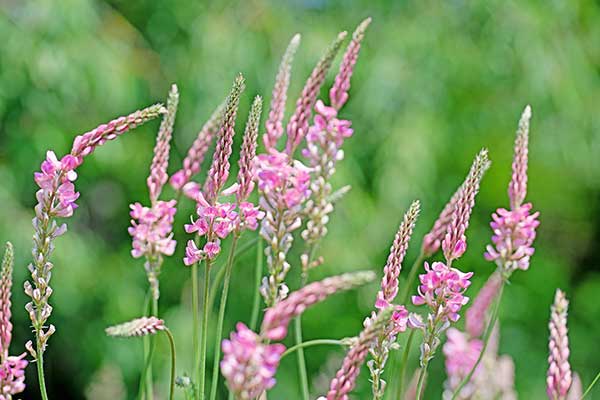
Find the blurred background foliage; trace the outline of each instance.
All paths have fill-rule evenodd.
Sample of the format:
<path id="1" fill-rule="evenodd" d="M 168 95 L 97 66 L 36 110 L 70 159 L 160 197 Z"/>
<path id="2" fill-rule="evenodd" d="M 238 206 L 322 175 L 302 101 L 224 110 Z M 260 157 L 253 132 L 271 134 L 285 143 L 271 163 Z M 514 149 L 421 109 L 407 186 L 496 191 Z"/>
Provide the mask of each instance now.
<path id="1" fill-rule="evenodd" d="M 510 354 L 516 362 L 516 385 L 521 399 L 544 399 L 549 307 L 556 287 L 566 290 L 571 302 L 569 321 L 573 367 L 587 385 L 600 368 L 600 358 L 594 349 L 600 338 L 600 258 L 597 244 L 600 237 L 600 75 L 600 7 L 597 1 L 509 1 L 259 0 L 209 2 L 180 0 L 144 1 L 39 0 L 31 1 L 4 0 L 0 7 L 0 238 L 16 244 L 13 353 L 19 353 L 30 335 L 21 290 L 30 256 L 35 186 L 32 179 L 47 149 L 66 154 L 74 136 L 110 119 L 165 98 L 170 84 L 176 82 L 182 91 L 170 171 L 174 171 L 202 123 L 224 97 L 236 72 L 243 72 L 247 80 L 238 131 L 254 94 L 262 94 L 268 103 L 278 62 L 290 37 L 298 31 L 304 36 L 294 65 L 288 112 L 317 58 L 339 30 L 350 30 L 367 15 L 373 17 L 353 81 L 350 99 L 341 116 L 352 119 L 356 135 L 348 141 L 334 182 L 353 186 L 331 220 L 329 235 L 320 247 L 326 261 L 310 278 L 370 267 L 380 273 L 404 210 L 417 197 L 423 208 L 406 264 L 413 262 L 422 237 L 465 174 L 476 152 L 486 145 L 494 164 L 484 180 L 469 230 L 469 250 L 458 266 L 475 272 L 472 296 L 494 268 L 481 257 L 490 236 L 488 224 L 492 210 L 506 204 L 515 125 L 525 104 L 532 104 L 529 199 L 541 213 L 541 227 L 530 271 L 516 273 L 501 308 L 501 352 Z M 130 258 L 128 203 L 147 200 L 146 177 L 158 122 L 152 122 L 97 151 L 81 168 L 77 188 L 83 194 L 67 235 L 58 240 L 53 277 L 53 322 L 57 327 L 46 358 L 51 397 L 65 399 L 117 399 L 134 397 L 142 358 L 142 342 L 107 339 L 102 330 L 108 325 L 140 315 L 147 285 L 141 261 Z M 190 371 L 191 330 L 189 272 L 181 263 L 185 236 L 181 227 L 193 208 L 187 202 L 180 207 L 176 226 L 178 253 L 163 266 L 161 310 L 179 345 L 179 372 Z M 305 339 L 355 335 L 370 310 L 377 289 L 375 284 L 351 293 L 337 295 L 305 313 Z M 228 333 L 237 320 L 249 320 L 254 250 L 237 262 L 225 328 Z M 343 354 L 338 348 L 315 347 L 306 351 L 313 394 L 323 393 Z M 277 374 L 278 384 L 269 398 L 290 399 L 299 398 L 294 357 L 288 357 Z M 433 363 L 426 398 L 440 398 L 444 364 L 441 355 Z M 166 344 L 159 340 L 162 350 L 156 364 L 159 393 L 165 393 L 167 379 Z M 354 399 L 370 398 L 366 372 L 362 374 Z M 37 398 L 37 382 L 29 367 L 27 398 Z M 291 273 L 292 287 L 297 280 L 297 269 Z"/>

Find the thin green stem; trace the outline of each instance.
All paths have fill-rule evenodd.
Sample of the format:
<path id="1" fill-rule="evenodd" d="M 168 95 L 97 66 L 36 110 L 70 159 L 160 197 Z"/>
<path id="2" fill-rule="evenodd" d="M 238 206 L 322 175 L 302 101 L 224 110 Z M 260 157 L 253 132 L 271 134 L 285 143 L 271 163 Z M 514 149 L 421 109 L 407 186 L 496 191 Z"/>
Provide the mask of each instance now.
<path id="1" fill-rule="evenodd" d="M 192 302 L 193 324 L 192 330 L 193 340 L 193 377 L 195 392 L 195 399 L 199 398 L 198 386 L 199 378 L 200 354 L 200 345 L 199 322 L 199 295 L 198 290 L 199 282 L 198 263 L 194 263 L 192 266 Z"/>
<path id="2" fill-rule="evenodd" d="M 204 276 L 203 295 L 204 295 L 203 302 L 203 310 L 201 332 L 200 355 L 199 377 L 198 382 L 199 400 L 204 400 L 205 396 L 206 364 L 207 339 L 208 337 L 208 316 L 209 312 L 208 307 L 210 284 L 210 271 L 212 263 L 207 257 L 206 262 L 206 267 Z"/>
<path id="3" fill-rule="evenodd" d="M 36 360 L 40 392 L 42 400 L 48 400 L 48 397 L 46 389 L 45 379 L 43 367 L 43 351 L 41 345 L 38 340 L 37 347 L 37 355 L 36 353 L 37 358 Z"/>
<path id="4" fill-rule="evenodd" d="M 493 329 L 498 318 L 499 312 L 504 286 L 505 281 L 503 280 L 500 286 L 496 302 L 489 322 L 486 329 L 484 336 L 484 341 L 482 349 L 478 357 L 476 362 L 473 366 L 470 371 L 467 375 L 461 382 L 455 390 L 451 399 L 452 400 L 456 399 L 458 395 L 461 391 L 464 386 L 469 382 L 477 367 L 481 361 L 484 355 L 488 345 Z"/>
<path id="5" fill-rule="evenodd" d="M 600 372 L 599 372 L 583 394 L 580 400 L 583 400 L 591 391 L 594 386 L 600 378 Z"/>
<path id="6" fill-rule="evenodd" d="M 309 400 L 308 377 L 307 378 L 306 366 L 303 348 L 299 347 L 297 350 L 297 354 L 298 370 L 302 395 L 304 400 Z M 302 343 L 302 333 L 301 316 L 297 316 L 294 321 L 295 340 L 296 344 Z"/>
<path id="7" fill-rule="evenodd" d="M 236 249 L 239 237 L 239 234 L 234 234 L 225 270 L 225 274 L 223 288 L 221 294 L 216 334 L 215 339 L 212 376 L 211 385 L 210 400 L 215 400 L 219 379 L 219 371 L 220 347 L 223 331 L 224 320 L 227 302 L 231 273 L 233 268 Z"/>
<path id="8" fill-rule="evenodd" d="M 411 348 L 415 333 L 415 329 L 411 329 L 410 333 L 407 340 L 403 353 L 401 361 L 400 369 L 399 380 L 397 387 L 396 395 L 395 399 L 401 399 L 403 394 L 406 376 L 406 368 Z"/>
<path id="9" fill-rule="evenodd" d="M 145 383 L 147 382 L 145 378 L 151 365 L 151 361 L 153 356 L 154 351 L 154 347 L 150 345 L 149 348 L 148 356 L 145 361 L 144 365 L 144 369 L 142 374 L 142 378 L 140 380 L 140 389 L 138 395 L 138 399 L 140 400 L 144 399 L 143 398 Z"/>
<path id="10" fill-rule="evenodd" d="M 150 351 L 150 338 L 147 336 L 143 336 L 143 348 L 144 364 L 144 368 L 141 375 L 137 398 L 138 400 L 142 400 L 143 398 L 145 388 L 146 376 L 145 377 L 146 369 L 145 367 L 147 363 Z M 142 315 L 148 316 L 151 310 L 150 309 L 151 289 L 149 288 L 145 296 L 143 308 Z"/>
<path id="11" fill-rule="evenodd" d="M 281 359 L 290 354 L 298 350 L 303 348 L 308 347 L 319 345 L 334 345 L 345 346 L 344 342 L 340 340 L 334 339 L 315 339 L 297 344 L 289 348 L 282 354 Z"/>
<path id="12" fill-rule="evenodd" d="M 411 291 L 418 272 L 419 268 L 424 261 L 425 257 L 422 251 L 412 265 L 410 269 L 408 278 L 403 289 L 399 304 L 406 304 Z"/>
<path id="13" fill-rule="evenodd" d="M 419 375 L 416 394 L 416 400 L 421 400 L 422 398 L 423 390 L 425 379 L 427 369 L 428 365 L 428 361 L 426 361 L 420 370 Z"/>
<path id="14" fill-rule="evenodd" d="M 217 268 L 217 272 L 213 279 L 213 281 L 211 285 L 208 310 L 212 310 L 213 308 L 217 293 L 219 292 L 218 289 L 222 282 L 225 275 L 226 265 Z M 239 256 L 250 249 L 256 243 L 257 239 L 255 238 L 250 240 L 239 247 L 235 253 L 235 259 Z"/>
<path id="15" fill-rule="evenodd" d="M 146 387 L 145 391 L 147 400 L 153 400 L 153 375 L 152 364 L 155 347 L 155 337 L 151 337 L 149 341 L 149 346 L 150 350 L 148 354 L 148 359 L 146 360 L 147 366 L 145 373 L 145 381 Z M 158 317 L 158 299 L 152 297 L 152 306 L 151 315 L 157 317 Z"/>
<path id="16" fill-rule="evenodd" d="M 260 304 L 260 291 L 261 281 L 263 269 L 263 258 L 264 250 L 262 246 L 263 242 L 261 237 L 259 236 L 257 243 L 256 259 L 255 276 L 255 280 L 254 289 L 255 289 L 253 305 L 251 316 L 250 326 L 253 331 L 256 331 L 258 320 Z"/>
<path id="17" fill-rule="evenodd" d="M 171 356 L 171 366 L 170 383 L 169 400 L 173 400 L 174 396 L 175 379 L 176 373 L 176 355 L 175 344 L 173 336 L 169 329 L 165 329 L 164 331 L 168 338 L 170 346 Z"/>

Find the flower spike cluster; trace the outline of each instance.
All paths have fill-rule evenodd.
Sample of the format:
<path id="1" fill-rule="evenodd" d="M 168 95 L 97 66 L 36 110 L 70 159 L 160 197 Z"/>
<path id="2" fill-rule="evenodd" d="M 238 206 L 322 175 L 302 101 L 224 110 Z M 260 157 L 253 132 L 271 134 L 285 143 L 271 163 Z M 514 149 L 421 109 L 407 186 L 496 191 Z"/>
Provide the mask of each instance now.
<path id="1" fill-rule="evenodd" d="M 493 220 L 490 224 L 493 231 L 492 244 L 487 246 L 484 256 L 489 261 L 493 261 L 503 270 L 505 275 L 509 275 L 517 269 L 525 270 L 529 269 L 530 259 L 534 252 L 533 243 L 536 236 L 536 230 L 539 225 L 539 212 L 531 212 L 533 206 L 530 202 L 523 204 L 526 194 L 527 183 L 528 141 L 529 121 L 531 117 L 531 109 L 528 105 L 524 111 L 519 122 L 515 143 L 514 157 L 512 166 L 513 172 L 508 191 L 511 209 L 498 208 L 492 216 Z"/>
<path id="2" fill-rule="evenodd" d="M 153 119 L 166 112 L 162 105 L 158 104 L 113 120 L 75 138 L 71 153 L 58 160 L 53 151 L 48 151 L 46 159 L 41 166 L 41 171 L 34 174 L 35 181 L 40 188 L 36 194 L 38 203 L 35 207 L 33 247 L 33 263 L 28 267 L 32 275 L 32 283 L 25 282 L 25 293 L 33 299 L 26 306 L 36 334 L 36 346 L 38 352 L 43 352 L 48 338 L 56 330 L 52 324 L 46 330 L 45 325 L 53 310 L 49 303 L 49 298 L 52 292 L 50 285 L 51 270 L 53 266 L 50 257 L 54 249 L 54 239 L 66 232 L 66 225 L 58 225 L 55 219 L 59 217 L 70 217 L 77 206 L 75 202 L 80 195 L 75 190 L 73 182 L 77 177 L 75 169 L 83 163 L 85 157 L 92 153 L 97 147 L 148 121 Z M 28 347 L 33 357 L 36 357 L 36 352 L 30 342 Z"/>
<path id="3" fill-rule="evenodd" d="M 554 302 L 551 308 L 551 313 L 549 325 L 550 336 L 549 339 L 549 355 L 548 359 L 549 367 L 547 375 L 547 394 L 550 400 L 565 400 L 572 382 L 572 374 L 569 362 L 569 353 L 570 355 L 567 325 L 567 313 L 569 303 L 564 294 L 560 289 L 556 290 Z"/>
<path id="4" fill-rule="evenodd" d="M 159 197 L 164 185 L 168 181 L 167 169 L 169 160 L 170 144 L 172 136 L 179 99 L 179 94 L 177 86 L 173 84 L 169 93 L 167 103 L 167 112 L 163 117 L 159 130 L 156 143 L 154 150 L 154 154 L 150 169 L 150 174 L 147 179 L 151 203 L 156 202 Z"/>
<path id="5" fill-rule="evenodd" d="M 486 320 L 486 313 L 499 292 L 502 282 L 502 276 L 498 273 L 493 273 L 488 279 L 475 298 L 472 304 L 466 313 L 465 326 L 466 332 L 472 337 L 480 337 L 484 332 Z"/>
<path id="6" fill-rule="evenodd" d="M 306 158 L 314 176 L 311 183 L 311 197 L 307 202 L 305 210 L 308 220 L 302 233 L 302 237 L 309 247 L 302 257 L 303 270 L 305 274 L 309 268 L 316 266 L 319 262 L 311 260 L 311 248 L 317 245 L 318 241 L 327 234 L 327 225 L 329 221 L 329 214 L 334 210 L 334 204 L 330 197 L 333 190 L 330 181 L 335 169 L 337 162 L 342 160 L 344 155 L 341 148 L 345 139 L 353 135 L 350 121 L 337 118 L 338 112 L 348 99 L 348 91 L 350 87 L 350 81 L 365 32 L 371 20 L 368 18 L 361 23 L 354 32 L 353 37 L 345 52 L 340 68 L 330 92 L 330 98 L 331 106 L 326 106 L 323 101 L 318 100 L 315 105 L 315 115 L 313 125 L 309 126 L 306 138 L 306 147 L 302 151 L 302 155 Z"/>
<path id="7" fill-rule="evenodd" d="M 188 184 L 193 176 L 199 172 L 207 152 L 217 133 L 225 105 L 225 103 L 221 103 L 213 112 L 209 119 L 203 126 L 189 149 L 187 154 L 183 161 L 183 168 L 173 174 L 170 179 L 171 186 L 176 190 L 182 190 L 186 184 Z"/>
<path id="8" fill-rule="evenodd" d="M 367 356 L 374 340 L 379 336 L 388 324 L 394 310 L 390 307 L 379 311 L 376 318 L 360 333 L 356 342 L 349 351 L 344 359 L 341 367 L 336 374 L 330 384 L 330 388 L 326 396 L 326 400 L 348 400 L 350 392 L 354 389 L 361 367 Z"/>
<path id="9" fill-rule="evenodd" d="M 0 399 L 11 400 L 13 395 L 20 393 L 25 389 L 25 369 L 28 363 L 24 358 L 27 353 L 23 353 L 19 356 L 9 356 L 9 349 L 12 337 L 11 306 L 12 275 L 14 260 L 14 251 L 11 243 L 7 241 L 0 274 Z"/>
<path id="10" fill-rule="evenodd" d="M 330 295 L 339 291 L 348 290 L 373 280 L 375 276 L 372 272 L 356 272 L 328 278 L 308 285 L 292 294 L 274 307 L 267 310 L 262 326 L 260 335 L 255 333 L 242 323 L 236 324 L 236 331 L 231 333 L 230 338 L 222 341 L 222 349 L 224 356 L 220 364 L 221 371 L 227 382 L 228 387 L 236 400 L 248 400 L 257 398 L 261 394 L 275 385 L 275 373 L 282 355 L 286 348 L 281 344 L 273 344 L 272 341 L 279 341 L 284 339 L 287 333 L 287 328 L 291 319 L 301 314 L 309 307 L 323 300 Z M 390 309 L 387 315 L 388 321 L 392 313 Z"/>
<path id="11" fill-rule="evenodd" d="M 277 142 L 283 132 L 283 121 L 287 97 L 287 93 L 290 81 L 293 58 L 300 43 L 301 36 L 297 33 L 291 40 L 285 52 L 278 70 L 271 98 L 270 109 L 266 123 L 266 131 L 263 137 L 263 141 L 267 150 L 276 148 Z"/>
<path id="12" fill-rule="evenodd" d="M 308 132 L 309 122 L 313 107 L 325 78 L 326 74 L 330 68 L 334 59 L 340 48 L 342 43 L 346 36 L 346 32 L 341 32 L 326 51 L 313 70 L 304 87 L 299 99 L 297 100 L 296 109 L 289 121 L 287 127 L 288 140 L 286 146 L 286 154 L 293 156 L 294 151 L 304 138 Z"/>
<path id="13" fill-rule="evenodd" d="M 452 221 L 452 217 L 461 193 L 464 182 L 456 191 L 446 205 L 438 217 L 430 231 L 423 237 L 422 252 L 426 257 L 430 257 L 440 249 L 441 243 L 445 236 L 449 226 Z"/>
<path id="14" fill-rule="evenodd" d="M 259 126 L 262 109 L 262 98 L 256 95 L 250 111 L 245 129 L 242 146 L 240 153 L 239 168 L 237 183 L 236 198 L 238 203 L 243 203 L 248 199 L 255 186 L 254 179 L 255 161 Z"/>

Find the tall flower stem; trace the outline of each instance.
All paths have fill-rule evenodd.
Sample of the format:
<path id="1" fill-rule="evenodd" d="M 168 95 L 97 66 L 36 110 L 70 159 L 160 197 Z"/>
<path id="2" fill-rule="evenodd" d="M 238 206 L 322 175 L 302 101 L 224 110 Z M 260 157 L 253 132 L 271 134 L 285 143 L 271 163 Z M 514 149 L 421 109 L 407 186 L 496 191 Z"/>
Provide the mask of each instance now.
<path id="1" fill-rule="evenodd" d="M 169 400 L 173 400 L 174 396 L 175 377 L 176 373 L 176 355 L 175 344 L 173 336 L 169 329 L 165 329 L 164 331 L 168 338 L 170 347 L 171 357 L 171 364 L 170 383 Z"/>
<path id="2" fill-rule="evenodd" d="M 420 400 L 422 399 L 422 395 L 423 387 L 425 379 L 427 367 L 429 362 L 427 361 L 426 361 L 420 370 L 418 379 L 416 395 L 416 400 Z"/>
<path id="3" fill-rule="evenodd" d="M 290 354 L 300 349 L 301 349 L 318 345 L 334 345 L 345 346 L 344 341 L 335 339 L 316 339 L 300 343 L 289 348 L 282 354 L 281 359 Z"/>
<path id="4" fill-rule="evenodd" d="M 197 400 L 199 397 L 198 387 L 199 379 L 200 353 L 199 312 L 199 295 L 198 290 L 199 282 L 198 263 L 194 263 L 192 266 L 192 302 L 193 324 L 193 328 L 192 332 L 193 338 L 193 372 L 195 392 L 196 392 L 195 397 Z"/>
<path id="5" fill-rule="evenodd" d="M 416 330 L 412 329 L 408 337 L 403 353 L 401 361 L 399 377 L 398 383 L 396 387 L 397 388 L 396 395 L 395 399 L 401 399 L 403 394 L 406 376 L 406 367 L 410 353 L 410 351 Z"/>
<path id="6" fill-rule="evenodd" d="M 455 400 L 461 391 L 464 386 L 470 381 L 477 367 L 480 363 L 484 355 L 486 350 L 492 333 L 496 322 L 498 318 L 501 301 L 503 292 L 504 284 L 504 280 L 503 280 L 498 292 L 497 299 L 491 316 L 484 335 L 484 341 L 483 346 L 477 360 L 465 378 L 461 382 L 455 390 L 451 399 L 451 400 Z"/>
<path id="7" fill-rule="evenodd" d="M 42 400 L 48 400 L 48 396 L 46 390 L 45 378 L 44 374 L 43 365 L 43 352 L 38 352 L 36 363 L 37 365 L 37 370 L 39 383 L 39 387 Z M 41 348 L 41 345 L 38 341 L 37 346 L 37 348 Z"/>
<path id="8" fill-rule="evenodd" d="M 308 378 L 307 376 L 305 359 L 304 354 L 303 347 L 297 347 L 297 355 L 298 371 L 299 375 L 302 394 L 304 400 L 309 400 Z M 303 342 L 302 336 L 302 330 L 301 317 L 297 316 L 294 321 L 295 341 L 297 346 Z"/>
<path id="9" fill-rule="evenodd" d="M 217 326 L 216 334 L 215 338 L 214 355 L 212 376 L 211 385 L 210 400 L 215 400 L 218 385 L 219 377 L 220 346 L 222 337 L 223 327 L 229 287 L 231 277 L 231 273 L 233 268 L 236 249 L 240 233 L 234 233 L 232 242 L 225 270 L 223 288 L 221 294 Z"/>
<path id="10" fill-rule="evenodd" d="M 255 282 L 254 286 L 255 290 L 253 305 L 251 316 L 250 327 L 254 332 L 257 328 L 260 304 L 260 290 L 262 274 L 263 266 L 263 253 L 264 251 L 262 246 L 263 242 L 262 238 L 259 234 L 257 245 L 255 275 Z"/>
<path id="11" fill-rule="evenodd" d="M 149 348 L 148 357 L 146 361 L 147 366 L 145 370 L 146 396 L 146 400 L 153 400 L 153 377 L 152 364 L 155 347 L 156 345 L 154 336 L 149 339 Z M 150 315 L 158 317 L 158 299 L 152 296 L 152 307 Z"/>
<path id="12" fill-rule="evenodd" d="M 204 400 L 205 396 L 204 392 L 206 377 L 206 356 L 208 332 L 208 317 L 209 311 L 208 306 L 210 286 L 210 270 L 213 262 L 207 258 L 205 272 L 203 290 L 203 310 L 201 332 L 200 355 L 200 360 L 198 382 L 199 400 Z"/>

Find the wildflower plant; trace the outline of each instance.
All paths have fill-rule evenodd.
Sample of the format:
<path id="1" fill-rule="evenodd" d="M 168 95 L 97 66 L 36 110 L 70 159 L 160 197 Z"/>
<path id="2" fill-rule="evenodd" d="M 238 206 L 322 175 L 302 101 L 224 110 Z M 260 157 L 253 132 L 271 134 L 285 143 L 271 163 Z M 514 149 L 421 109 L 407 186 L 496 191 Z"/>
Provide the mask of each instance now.
<path id="1" fill-rule="evenodd" d="M 333 294 L 363 286 L 375 279 L 373 271 L 343 272 L 343 267 L 330 262 L 339 273 L 310 283 L 309 271 L 325 262 L 317 248 L 326 236 L 334 206 L 350 189 L 347 185 L 334 190 L 332 179 L 344 156 L 343 144 L 354 134 L 351 120 L 340 114 L 349 100 L 352 75 L 371 19 L 367 18 L 354 29 L 326 99 L 318 98 L 347 35 L 342 31 L 324 52 L 305 83 L 288 121 L 284 124 L 293 60 L 301 41 L 296 34 L 288 44 L 277 73 L 260 141 L 263 97 L 255 95 L 246 119 L 235 176 L 232 172 L 236 125 L 246 82 L 242 74 L 237 75 L 225 100 L 216 108 L 196 136 L 179 168 L 170 168 L 170 154 L 179 99 L 178 87 L 172 84 L 165 107 L 158 104 L 113 120 L 75 138 L 71 151 L 60 159 L 50 150 L 33 180 L 37 183 L 31 277 L 23 286 L 30 299 L 26 306 L 36 340 L 25 345 L 36 364 L 42 400 L 47 400 L 43 359 L 49 337 L 57 330 L 49 321 L 52 312 L 50 283 L 55 240 L 66 232 L 66 224 L 58 222 L 73 215 L 79 195 L 74 186 L 77 169 L 97 147 L 150 120 L 162 116 L 149 173 L 147 202 L 130 205 L 132 257 L 143 259 L 149 286 L 147 299 L 140 317 L 105 329 L 108 336 L 122 338 L 144 338 L 144 356 L 140 373 L 138 399 L 154 400 L 154 339 L 167 336 L 171 352 L 169 399 L 174 398 L 178 386 L 187 400 L 216 400 L 223 389 L 235 400 L 265 399 L 278 380 L 277 373 L 284 358 L 295 352 L 301 399 L 311 399 L 311 388 L 303 351 L 313 345 L 335 344 L 347 350 L 337 372 L 328 377 L 330 383 L 319 400 L 349 400 L 365 363 L 368 368 L 373 399 L 399 398 L 423 400 L 429 365 L 441 347 L 447 376 L 443 386 L 443 400 L 514 399 L 515 364 L 508 354 L 500 354 L 499 307 L 503 289 L 515 271 L 529 269 L 540 216 L 526 199 L 530 106 L 523 111 L 516 133 L 512 174 L 508 188 L 509 208 L 498 208 L 492 215 L 492 238 L 483 257 L 497 266 L 477 294 L 469 293 L 474 273 L 458 267 L 467 248 L 467 232 L 481 182 L 490 165 L 486 148 L 477 154 L 467 175 L 422 241 L 420 250 L 405 280 L 400 276 L 422 203 L 415 200 L 404 214 L 384 266 L 380 285 L 372 293 L 372 306 L 358 333 L 352 338 L 320 338 L 303 341 L 301 315 Z M 159 278 L 165 258 L 175 253 L 177 232 L 184 231 L 188 236 L 181 264 L 191 268 L 191 369 L 177 376 L 175 339 L 167 325 L 168 314 L 158 316 Z M 564 293 L 558 289 L 551 310 L 547 386 L 547 396 L 552 400 L 571 400 L 585 397 L 597 379 L 584 391 L 579 376 L 571 370 L 567 329 L 568 302 Z M 26 353 L 11 357 L 9 349 L 12 340 L 11 301 L 13 248 L 8 242 L 0 276 L 0 400 L 10 400 L 25 389 Z M 238 277 L 234 274 L 241 236 L 250 236 L 243 248 L 257 247 L 252 318 L 237 322 L 230 335 L 224 335 L 231 281 Z M 175 217 L 179 203 L 192 200 L 195 209 L 187 224 L 177 227 Z M 409 356 L 414 337 L 421 338 L 419 364 L 411 365 Z M 197 177 L 214 141 L 214 151 L 204 182 Z M 398 375 L 391 356 L 403 343 L 404 347 Z M 413 366 L 411 387 L 404 391 L 406 371 Z M 216 297 L 220 299 L 214 323 L 210 323 Z M 229 251 L 222 265 L 216 264 L 224 249 Z M 388 389 L 386 380 L 397 384 L 394 391 Z M 236 293 L 235 301 L 245 301 L 243 293 Z M 458 322 L 465 313 L 464 330 Z M 213 351 L 209 350 L 208 339 L 214 340 Z M 212 354 L 212 370 L 206 363 Z M 266 305 L 261 313 L 260 296 Z M 293 332 L 292 344 L 285 339 Z M 434 258 L 441 249 L 442 259 Z"/>

